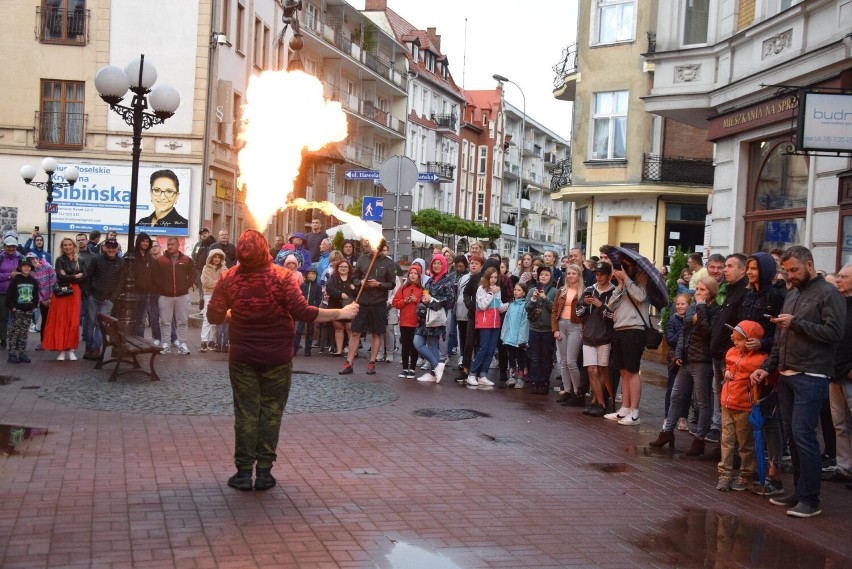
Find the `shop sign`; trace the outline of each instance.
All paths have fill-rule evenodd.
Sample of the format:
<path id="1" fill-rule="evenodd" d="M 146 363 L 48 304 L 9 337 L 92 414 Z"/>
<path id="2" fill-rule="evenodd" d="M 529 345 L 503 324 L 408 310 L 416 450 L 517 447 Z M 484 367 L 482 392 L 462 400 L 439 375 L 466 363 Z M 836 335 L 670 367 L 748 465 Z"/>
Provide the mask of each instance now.
<path id="1" fill-rule="evenodd" d="M 710 120 L 707 139 L 712 141 L 756 128 L 765 125 L 791 119 L 795 116 L 795 112 L 799 103 L 797 95 L 789 95 L 783 98 L 768 101 L 716 117 Z"/>

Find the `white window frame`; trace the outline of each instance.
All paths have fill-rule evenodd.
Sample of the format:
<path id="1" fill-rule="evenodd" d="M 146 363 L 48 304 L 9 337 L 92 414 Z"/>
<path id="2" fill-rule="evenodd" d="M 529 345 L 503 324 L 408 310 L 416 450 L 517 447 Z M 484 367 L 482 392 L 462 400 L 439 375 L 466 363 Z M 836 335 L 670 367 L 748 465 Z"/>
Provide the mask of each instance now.
<path id="1" fill-rule="evenodd" d="M 627 146 L 629 137 L 627 131 L 629 125 L 625 122 L 624 156 L 614 156 L 614 146 L 612 142 L 614 138 L 616 120 L 611 120 L 617 118 L 628 119 L 629 103 L 629 91 L 625 90 L 613 91 L 597 92 L 593 94 L 591 102 L 592 108 L 590 109 L 589 150 L 588 155 L 590 160 L 625 160 L 627 155 Z M 596 104 L 599 96 L 604 95 L 611 95 L 615 98 L 618 93 L 626 93 L 627 107 L 621 112 L 614 111 L 607 114 L 603 113 L 599 114 L 595 114 Z M 600 120 L 609 120 L 608 134 L 607 155 L 604 157 L 594 156 L 595 128 L 595 123 Z"/>
<path id="2" fill-rule="evenodd" d="M 688 4 L 694 0 L 683 0 L 680 4 L 680 12 L 678 22 L 678 30 L 679 42 L 681 46 L 700 46 L 713 44 L 716 31 L 715 21 L 717 12 L 717 3 L 712 0 L 708 0 L 709 5 L 708 9 L 706 39 L 704 42 L 686 43 L 685 30 L 687 13 L 688 9 Z"/>
<path id="3" fill-rule="evenodd" d="M 592 33 L 590 39 L 592 45 L 609 45 L 636 41 L 637 12 L 637 4 L 636 0 L 593 0 L 595 8 L 591 12 L 592 21 L 591 26 Z M 617 11 L 622 10 L 628 6 L 632 8 L 632 21 L 630 25 L 630 33 L 629 37 L 623 37 L 612 40 L 601 40 L 602 11 L 610 8 L 615 7 Z"/>
<path id="4" fill-rule="evenodd" d="M 483 145 L 484 146 L 479 146 L 478 158 L 479 158 L 477 174 L 480 176 L 484 176 L 486 174 L 487 166 L 488 147 Z"/>

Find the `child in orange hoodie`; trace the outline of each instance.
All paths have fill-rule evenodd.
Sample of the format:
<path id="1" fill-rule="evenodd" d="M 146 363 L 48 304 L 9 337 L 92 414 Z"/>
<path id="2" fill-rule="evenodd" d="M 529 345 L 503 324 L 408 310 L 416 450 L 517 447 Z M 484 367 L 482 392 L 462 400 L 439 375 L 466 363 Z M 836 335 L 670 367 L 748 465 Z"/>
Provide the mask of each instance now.
<path id="1" fill-rule="evenodd" d="M 726 365 L 721 396 L 722 424 L 721 449 L 721 460 L 718 466 L 719 476 L 717 490 L 724 491 L 732 490 L 743 491 L 751 489 L 755 470 L 755 461 L 753 428 L 748 419 L 753 403 L 750 376 L 764 361 L 769 355 L 765 352 L 749 350 L 746 346 L 746 341 L 752 338 L 759 339 L 763 337 L 764 331 L 761 325 L 753 321 L 745 320 L 733 327 L 731 338 L 734 346 L 727 351 L 725 361 Z M 734 450 L 738 445 L 741 465 L 739 478 L 733 479 Z"/>

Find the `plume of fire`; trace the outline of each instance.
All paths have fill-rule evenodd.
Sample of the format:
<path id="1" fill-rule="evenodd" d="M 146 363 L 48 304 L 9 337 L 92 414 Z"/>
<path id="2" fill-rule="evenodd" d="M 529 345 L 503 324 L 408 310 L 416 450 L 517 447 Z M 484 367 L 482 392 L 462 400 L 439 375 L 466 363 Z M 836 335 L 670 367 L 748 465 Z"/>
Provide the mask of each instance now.
<path id="1" fill-rule="evenodd" d="M 267 71 L 250 79 L 243 111 L 243 124 L 238 138 L 246 143 L 239 152 L 238 159 L 241 175 L 237 185 L 247 188 L 246 203 L 259 226 L 264 227 L 275 212 L 286 205 L 286 198 L 299 174 L 303 149 L 318 150 L 327 144 L 345 139 L 347 135 L 346 116 L 339 103 L 324 100 L 322 85 L 318 79 L 301 71 Z"/>
<path id="2" fill-rule="evenodd" d="M 359 217 L 342 210 L 333 204 L 329 202 L 308 201 L 302 198 L 298 198 L 287 204 L 287 208 L 294 208 L 301 211 L 311 209 L 317 209 L 321 211 L 326 215 L 332 216 L 345 223 L 349 223 L 358 234 L 369 241 L 373 250 L 376 251 L 382 239 L 382 233 L 374 229 L 375 228 Z M 333 227 L 328 230 L 331 233 L 335 232 Z"/>

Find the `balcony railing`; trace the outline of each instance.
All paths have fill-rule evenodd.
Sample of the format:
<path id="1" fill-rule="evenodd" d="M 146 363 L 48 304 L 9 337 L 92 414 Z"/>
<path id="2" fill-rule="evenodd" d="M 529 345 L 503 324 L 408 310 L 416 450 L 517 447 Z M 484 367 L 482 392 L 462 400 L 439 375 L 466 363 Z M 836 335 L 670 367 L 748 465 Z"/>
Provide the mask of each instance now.
<path id="1" fill-rule="evenodd" d="M 88 40 L 88 27 L 89 11 L 81 7 L 71 10 L 65 10 L 60 7 L 36 6 L 36 13 L 37 18 L 36 37 L 41 43 L 57 43 L 73 45 L 86 45 Z"/>
<path id="2" fill-rule="evenodd" d="M 454 173 L 456 166 L 449 163 L 441 162 L 427 162 L 426 167 L 426 171 L 429 173 L 434 173 L 438 175 L 441 181 L 454 181 Z"/>
<path id="3" fill-rule="evenodd" d="M 438 131 L 439 130 L 456 132 L 458 117 L 453 114 L 442 114 L 440 115 L 432 114 L 431 119 L 436 123 Z"/>
<path id="4" fill-rule="evenodd" d="M 554 83 L 554 88 L 558 88 L 562 86 L 566 77 L 576 73 L 578 69 L 578 47 L 576 43 L 563 48 L 562 55 L 559 62 L 552 67 L 555 74 Z"/>
<path id="5" fill-rule="evenodd" d="M 36 111 L 35 116 L 35 127 L 34 131 L 35 143 L 38 148 L 53 148 L 82 149 L 85 142 L 87 115 L 83 113 L 43 112 Z"/>
<path id="6" fill-rule="evenodd" d="M 508 161 L 504 161 L 504 172 L 503 170 L 504 177 L 507 177 L 515 179 L 519 179 L 519 168 L 517 164 L 513 164 Z"/>
<path id="7" fill-rule="evenodd" d="M 644 154 L 643 171 L 643 181 L 649 181 L 665 183 L 682 184 L 712 185 L 714 178 L 714 168 L 713 161 L 709 159 L 697 159 L 682 157 L 662 157 L 658 155 Z"/>
<path id="8" fill-rule="evenodd" d="M 303 11 L 298 11 L 302 19 L 302 27 L 308 30 L 319 39 L 331 45 L 356 61 L 365 66 L 403 90 L 407 90 L 407 73 L 399 69 L 382 57 L 365 51 L 363 47 L 343 33 L 339 23 L 335 24 L 314 16 Z"/>
<path id="9" fill-rule="evenodd" d="M 570 157 L 559 161 L 555 167 L 551 171 L 552 176 L 551 180 L 550 189 L 553 191 L 557 191 L 566 186 L 570 186 L 572 183 L 572 168 Z"/>

